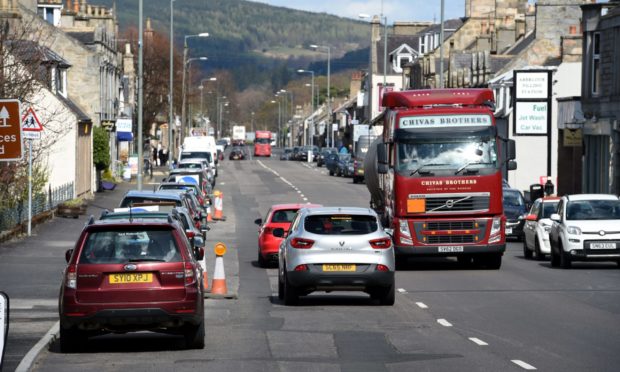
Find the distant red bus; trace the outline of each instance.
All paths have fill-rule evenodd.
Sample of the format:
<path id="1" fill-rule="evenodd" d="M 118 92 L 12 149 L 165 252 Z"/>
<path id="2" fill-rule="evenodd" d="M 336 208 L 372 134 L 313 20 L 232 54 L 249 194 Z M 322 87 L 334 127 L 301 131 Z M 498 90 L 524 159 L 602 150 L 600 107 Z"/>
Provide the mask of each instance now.
<path id="1" fill-rule="evenodd" d="M 272 135 L 270 131 L 255 131 L 254 150 L 254 156 L 263 156 L 270 157 L 272 153 L 271 144 L 271 137 Z"/>

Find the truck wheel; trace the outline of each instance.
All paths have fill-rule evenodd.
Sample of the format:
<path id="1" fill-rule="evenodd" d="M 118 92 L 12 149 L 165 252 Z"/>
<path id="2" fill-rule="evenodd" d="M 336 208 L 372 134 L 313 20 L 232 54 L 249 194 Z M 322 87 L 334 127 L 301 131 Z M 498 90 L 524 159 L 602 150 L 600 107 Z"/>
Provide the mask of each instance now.
<path id="1" fill-rule="evenodd" d="M 502 255 L 497 253 L 492 253 L 485 255 L 483 258 L 482 263 L 486 268 L 487 269 L 492 270 L 496 270 L 500 269 L 502 260 Z"/>
<path id="2" fill-rule="evenodd" d="M 523 241 L 523 252 L 524 258 L 529 259 L 533 258 L 532 257 L 532 251 L 528 248 L 525 238 Z"/>
<path id="3" fill-rule="evenodd" d="M 469 266 L 472 262 L 472 256 L 468 255 L 460 255 L 458 256 L 457 257 L 457 261 L 460 265 L 465 266 Z"/>

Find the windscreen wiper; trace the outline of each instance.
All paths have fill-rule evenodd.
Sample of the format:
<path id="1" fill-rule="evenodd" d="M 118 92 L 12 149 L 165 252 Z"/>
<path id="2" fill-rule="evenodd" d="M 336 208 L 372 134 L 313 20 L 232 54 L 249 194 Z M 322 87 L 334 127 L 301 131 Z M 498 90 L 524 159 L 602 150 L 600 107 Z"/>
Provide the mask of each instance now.
<path id="1" fill-rule="evenodd" d="M 166 262 L 166 261 L 162 259 L 144 258 L 137 258 L 135 259 L 131 259 L 127 261 L 129 262 Z"/>
<path id="2" fill-rule="evenodd" d="M 421 172 L 421 169 L 427 166 L 440 166 L 445 165 L 447 164 L 437 163 L 426 163 L 428 164 L 424 164 L 414 170 L 410 175 L 411 176 L 412 176 L 417 173 L 420 173 L 422 176 L 422 174 L 427 175 L 431 173 L 430 171 L 426 172 Z"/>
<path id="3" fill-rule="evenodd" d="M 455 175 L 459 174 L 462 171 L 471 165 L 478 164 L 482 164 L 484 165 L 493 164 L 489 162 L 469 162 L 462 166 L 458 169 L 455 171 Z M 473 170 L 468 170 L 468 172 L 472 172 L 477 173 L 480 171 L 477 169 L 471 169 Z"/>

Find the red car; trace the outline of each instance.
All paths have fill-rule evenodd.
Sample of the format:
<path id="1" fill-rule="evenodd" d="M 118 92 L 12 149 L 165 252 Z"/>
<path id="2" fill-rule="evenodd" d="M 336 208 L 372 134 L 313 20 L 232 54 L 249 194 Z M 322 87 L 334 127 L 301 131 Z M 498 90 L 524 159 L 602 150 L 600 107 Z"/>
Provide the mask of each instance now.
<path id="1" fill-rule="evenodd" d="M 314 204 L 278 204 L 272 206 L 267 213 L 265 219 L 258 219 L 254 222 L 259 225 L 258 238 L 258 263 L 260 267 L 266 267 L 269 262 L 278 262 L 278 252 L 279 246 L 283 238 L 275 237 L 272 233 L 275 228 L 281 228 L 287 231 L 297 212 L 301 208 L 311 208 L 322 207 L 322 205 Z"/>
<path id="2" fill-rule="evenodd" d="M 193 250 L 180 224 L 172 219 L 161 221 L 142 219 L 137 215 L 127 220 L 90 220 L 83 230 L 74 248 L 66 252 L 67 267 L 64 272 L 59 298 L 60 336 L 61 352 L 70 352 L 82 349 L 88 337 L 108 333 L 121 333 L 146 330 L 184 335 L 187 348 L 203 349 L 205 335 L 202 269 L 198 262 L 204 254 L 204 249 L 200 248 Z"/>

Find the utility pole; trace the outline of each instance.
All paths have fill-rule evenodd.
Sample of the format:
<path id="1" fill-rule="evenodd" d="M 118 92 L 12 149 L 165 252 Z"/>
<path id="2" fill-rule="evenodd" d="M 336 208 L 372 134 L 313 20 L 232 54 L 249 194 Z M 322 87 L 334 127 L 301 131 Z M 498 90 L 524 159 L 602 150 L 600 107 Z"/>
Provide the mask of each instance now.
<path id="1" fill-rule="evenodd" d="M 144 165 L 143 152 L 143 0 L 139 0 L 139 40 L 138 47 L 139 51 L 138 66 L 138 121 L 137 126 L 138 134 L 137 132 L 138 140 L 138 162 L 137 185 L 137 189 L 141 191 L 142 189 L 142 177 Z"/>

